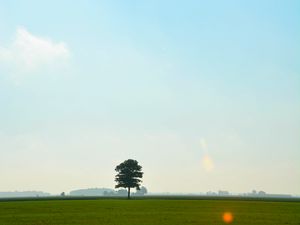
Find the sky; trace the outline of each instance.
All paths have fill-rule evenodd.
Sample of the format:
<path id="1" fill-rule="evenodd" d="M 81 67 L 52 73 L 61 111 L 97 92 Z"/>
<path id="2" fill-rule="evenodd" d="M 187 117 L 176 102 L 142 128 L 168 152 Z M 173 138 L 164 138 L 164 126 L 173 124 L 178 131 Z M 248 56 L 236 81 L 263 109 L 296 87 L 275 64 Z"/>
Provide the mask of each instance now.
<path id="1" fill-rule="evenodd" d="M 300 194 L 300 13 L 300 2 L 296 0 L 267 0 L 239 1 L 229 0 L 202 1 L 194 0 L 180 1 L 166 0 L 138 1 L 104 0 L 100 1 L 22 0 L 0 1 L 0 191 L 12 191 L 39 190 L 56 193 L 82 188 L 103 187 L 114 188 L 115 166 L 129 158 L 135 159 L 142 165 L 144 173 L 143 184 L 151 192 L 196 193 L 223 190 L 238 193 L 263 190 L 268 193 Z"/>

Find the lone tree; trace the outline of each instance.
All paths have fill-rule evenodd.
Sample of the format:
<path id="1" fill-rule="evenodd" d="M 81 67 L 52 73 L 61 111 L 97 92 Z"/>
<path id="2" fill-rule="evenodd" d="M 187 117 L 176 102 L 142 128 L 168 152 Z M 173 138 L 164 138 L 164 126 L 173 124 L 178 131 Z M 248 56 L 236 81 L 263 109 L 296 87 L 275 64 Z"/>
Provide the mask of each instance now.
<path id="1" fill-rule="evenodd" d="M 137 161 L 132 159 L 128 159 L 123 162 L 116 167 L 115 171 L 119 173 L 115 176 L 115 180 L 117 183 L 117 185 L 115 185 L 115 188 L 121 188 L 119 187 L 127 188 L 128 190 L 128 199 L 130 199 L 130 188 L 136 188 L 136 190 L 140 190 L 140 186 L 142 181 L 143 180 L 139 179 L 143 177 L 142 166 L 138 165 Z"/>

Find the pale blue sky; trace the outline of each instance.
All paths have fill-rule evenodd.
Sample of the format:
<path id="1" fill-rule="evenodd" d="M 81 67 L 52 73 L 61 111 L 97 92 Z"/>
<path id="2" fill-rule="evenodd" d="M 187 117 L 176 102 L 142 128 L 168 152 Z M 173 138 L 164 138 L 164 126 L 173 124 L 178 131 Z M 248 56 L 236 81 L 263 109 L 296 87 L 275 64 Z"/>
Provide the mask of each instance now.
<path id="1" fill-rule="evenodd" d="M 44 190 L 54 193 L 88 187 L 114 187 L 114 167 L 124 159 L 135 158 L 142 164 L 145 172 L 144 184 L 151 192 L 200 192 L 226 190 L 233 192 L 246 192 L 254 189 L 274 193 L 300 194 L 300 37 L 300 1 L 295 1 L 93 1 L 0 1 L 0 176 L 1 180 L 0 191 L 15 190 Z"/>

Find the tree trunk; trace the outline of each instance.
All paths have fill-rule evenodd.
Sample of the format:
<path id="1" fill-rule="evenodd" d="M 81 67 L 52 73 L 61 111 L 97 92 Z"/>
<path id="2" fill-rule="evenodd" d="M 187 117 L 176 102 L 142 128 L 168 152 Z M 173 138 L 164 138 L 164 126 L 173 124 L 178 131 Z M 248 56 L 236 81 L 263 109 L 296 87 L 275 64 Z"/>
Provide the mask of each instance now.
<path id="1" fill-rule="evenodd" d="M 128 187 L 128 199 L 130 199 L 130 187 Z"/>

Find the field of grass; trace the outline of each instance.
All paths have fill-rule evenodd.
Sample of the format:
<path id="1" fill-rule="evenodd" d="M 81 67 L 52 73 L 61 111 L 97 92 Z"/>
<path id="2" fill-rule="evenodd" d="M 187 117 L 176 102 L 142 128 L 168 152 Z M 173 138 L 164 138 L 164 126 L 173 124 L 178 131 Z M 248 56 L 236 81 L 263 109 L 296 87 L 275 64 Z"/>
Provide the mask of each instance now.
<path id="1" fill-rule="evenodd" d="M 185 225 L 195 224 L 215 225 L 225 224 L 222 219 L 223 212 L 231 212 L 234 220 L 231 224 L 250 225 L 260 224 L 265 225 L 282 225 L 287 224 L 300 225 L 300 202 L 260 201 L 220 200 L 214 200 L 150 199 L 131 200 L 113 199 L 103 199 L 99 200 L 53 200 L 31 201 L 6 201 L 0 202 L 0 225 L 94 225 L 98 224 L 109 225 Z"/>

